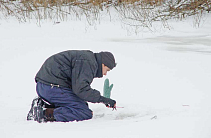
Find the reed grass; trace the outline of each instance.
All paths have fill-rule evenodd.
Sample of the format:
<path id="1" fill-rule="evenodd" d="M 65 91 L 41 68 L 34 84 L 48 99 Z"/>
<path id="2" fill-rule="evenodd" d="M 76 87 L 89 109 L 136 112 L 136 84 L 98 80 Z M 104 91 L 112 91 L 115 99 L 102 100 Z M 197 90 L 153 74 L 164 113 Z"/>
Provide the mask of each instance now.
<path id="1" fill-rule="evenodd" d="M 138 27 L 140 26 L 150 28 L 153 22 L 157 21 L 161 21 L 165 24 L 168 19 L 174 18 L 183 19 L 189 16 L 196 15 L 198 16 L 205 12 L 210 12 L 211 8 L 211 0 L 0 0 L 0 18 L 3 19 L 2 17 L 7 18 L 13 16 L 21 22 L 25 22 L 31 19 L 35 18 L 39 22 L 42 20 L 64 20 L 68 18 L 68 16 L 73 16 L 79 19 L 85 16 L 89 24 L 100 20 L 100 13 L 105 10 L 108 11 L 112 8 L 119 14 L 119 16 L 124 23 L 130 26 L 134 26 Z"/>

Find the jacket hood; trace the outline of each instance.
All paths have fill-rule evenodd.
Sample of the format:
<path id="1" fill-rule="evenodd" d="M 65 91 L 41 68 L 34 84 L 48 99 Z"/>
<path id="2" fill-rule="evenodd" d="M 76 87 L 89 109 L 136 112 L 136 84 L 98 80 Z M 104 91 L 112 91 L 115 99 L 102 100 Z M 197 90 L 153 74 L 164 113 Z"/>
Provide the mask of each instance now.
<path id="1" fill-rule="evenodd" d="M 95 77 L 99 78 L 103 77 L 102 70 L 102 58 L 100 54 L 98 53 L 94 53 L 98 66 L 97 72 Z"/>

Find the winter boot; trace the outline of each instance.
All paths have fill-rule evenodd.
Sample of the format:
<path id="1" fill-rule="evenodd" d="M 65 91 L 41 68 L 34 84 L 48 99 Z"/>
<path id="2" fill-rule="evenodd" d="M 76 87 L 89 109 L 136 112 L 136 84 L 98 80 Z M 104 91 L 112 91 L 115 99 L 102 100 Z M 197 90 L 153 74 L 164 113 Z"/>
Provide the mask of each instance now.
<path id="1" fill-rule="evenodd" d="M 34 114 L 35 116 L 35 110 L 34 109 L 38 110 L 34 107 L 37 107 L 37 104 L 40 98 L 41 97 L 37 97 L 33 99 L 31 106 L 31 108 L 27 116 L 27 120 L 34 120 L 34 116 L 35 118 Z"/>
<path id="2" fill-rule="evenodd" d="M 39 123 L 44 122 L 51 121 L 55 121 L 54 117 L 53 116 L 53 112 L 55 108 L 55 105 L 49 103 L 44 101 L 44 100 L 39 97 L 37 97 L 33 99 L 31 106 L 31 108 L 27 116 L 27 120 L 33 120 L 39 122 Z"/>
<path id="3" fill-rule="evenodd" d="M 56 121 L 56 120 L 53 115 L 54 109 L 56 108 L 46 108 L 48 109 L 44 110 L 44 114 L 45 122 L 49 122 L 48 121 L 52 122 Z"/>
<path id="4" fill-rule="evenodd" d="M 37 106 L 34 106 L 34 110 L 33 108 L 34 114 L 34 121 L 40 122 L 38 123 L 44 122 L 44 111 L 43 107 L 44 103 L 41 98 L 39 98 L 37 104 Z"/>

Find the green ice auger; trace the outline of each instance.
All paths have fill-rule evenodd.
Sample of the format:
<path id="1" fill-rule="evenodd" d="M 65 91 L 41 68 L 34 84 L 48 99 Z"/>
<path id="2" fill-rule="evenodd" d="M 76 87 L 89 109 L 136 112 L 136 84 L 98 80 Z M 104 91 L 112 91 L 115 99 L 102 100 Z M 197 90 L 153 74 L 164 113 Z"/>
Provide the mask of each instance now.
<path id="1" fill-rule="evenodd" d="M 106 79 L 104 82 L 103 96 L 107 98 L 110 98 L 111 94 L 111 91 L 113 87 L 113 84 L 109 85 L 109 79 Z"/>

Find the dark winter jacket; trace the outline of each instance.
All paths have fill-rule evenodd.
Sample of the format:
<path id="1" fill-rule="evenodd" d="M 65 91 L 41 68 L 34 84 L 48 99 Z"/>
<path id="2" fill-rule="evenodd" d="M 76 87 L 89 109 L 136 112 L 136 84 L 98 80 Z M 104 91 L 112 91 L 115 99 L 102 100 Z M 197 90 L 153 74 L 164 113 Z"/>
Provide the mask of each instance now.
<path id="1" fill-rule="evenodd" d="M 101 55 L 98 53 L 94 53 L 90 51 L 86 51 L 68 50 L 70 51 L 65 51 L 54 55 L 50 57 L 46 60 L 37 74 L 34 81 L 38 82 L 38 81 L 48 85 L 67 88 L 71 88 L 72 90 L 77 96 L 85 101 L 87 101 L 95 103 L 99 101 L 100 96 L 100 92 L 96 90 L 91 88 L 90 85 L 95 77 L 102 77 L 102 66 Z"/>

